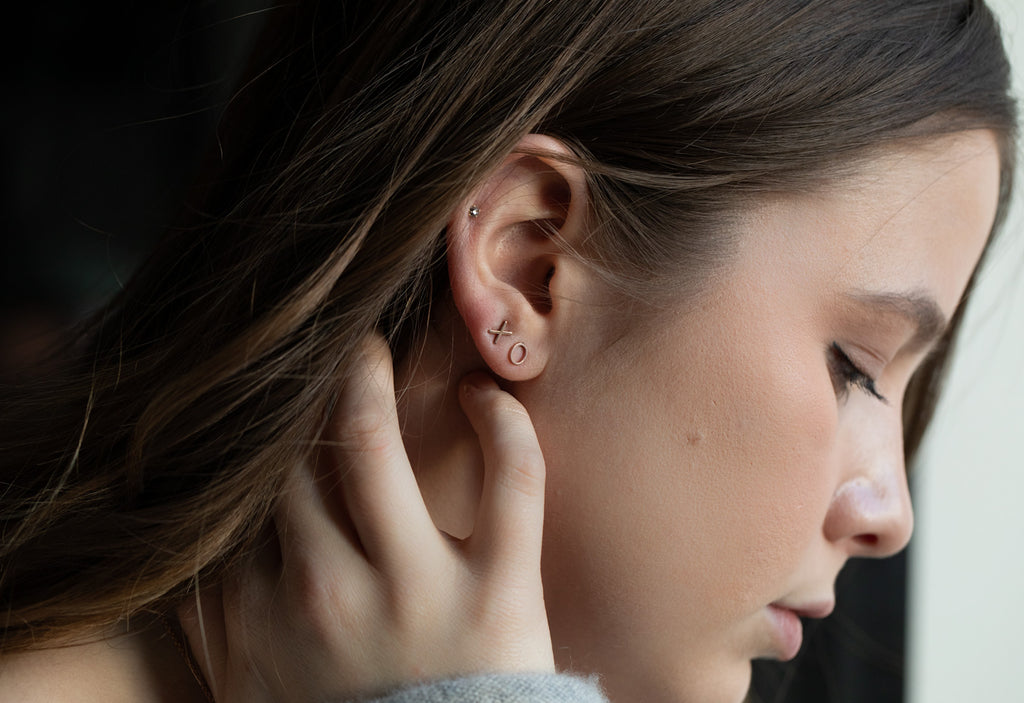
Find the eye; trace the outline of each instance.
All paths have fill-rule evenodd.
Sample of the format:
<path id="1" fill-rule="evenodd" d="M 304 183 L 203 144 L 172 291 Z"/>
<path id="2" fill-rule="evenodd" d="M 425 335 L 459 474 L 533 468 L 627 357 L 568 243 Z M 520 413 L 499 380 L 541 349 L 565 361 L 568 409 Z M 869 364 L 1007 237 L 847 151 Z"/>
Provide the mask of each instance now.
<path id="1" fill-rule="evenodd" d="M 830 354 L 829 365 L 833 384 L 838 399 L 846 399 L 850 388 L 856 388 L 884 403 L 888 404 L 887 399 L 878 392 L 874 379 L 859 368 L 838 344 L 833 342 L 829 350 Z"/>

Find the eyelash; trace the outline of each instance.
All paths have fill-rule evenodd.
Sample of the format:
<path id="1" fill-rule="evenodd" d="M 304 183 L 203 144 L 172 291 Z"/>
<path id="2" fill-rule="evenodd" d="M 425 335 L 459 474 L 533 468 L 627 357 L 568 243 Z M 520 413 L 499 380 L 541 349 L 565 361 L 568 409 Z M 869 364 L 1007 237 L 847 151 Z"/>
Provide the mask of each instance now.
<path id="1" fill-rule="evenodd" d="M 858 388 L 872 397 L 888 405 L 888 400 L 878 392 L 874 379 L 859 368 L 838 344 L 833 342 L 831 346 L 831 361 L 830 366 L 834 377 L 833 382 L 838 398 L 845 398 L 851 387 Z"/>

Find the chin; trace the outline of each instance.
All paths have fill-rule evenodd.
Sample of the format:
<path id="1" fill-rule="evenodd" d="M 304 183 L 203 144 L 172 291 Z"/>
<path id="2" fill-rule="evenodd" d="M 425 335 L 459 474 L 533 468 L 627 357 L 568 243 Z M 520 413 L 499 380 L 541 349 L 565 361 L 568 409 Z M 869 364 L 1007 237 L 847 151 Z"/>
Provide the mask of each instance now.
<path id="1" fill-rule="evenodd" d="M 733 665 L 725 666 L 714 676 L 701 682 L 700 690 L 691 695 L 681 697 L 674 699 L 681 703 L 743 703 L 746 699 L 750 688 L 752 671 L 751 662 L 747 660 L 743 660 Z"/>
<path id="2" fill-rule="evenodd" d="M 612 703 L 742 703 L 746 700 L 751 680 L 751 664 L 749 660 L 715 666 L 712 662 L 704 661 L 691 663 L 689 667 L 683 662 L 676 678 L 660 679 L 653 675 L 642 683 L 636 679 L 629 682 L 619 682 L 619 686 L 610 677 L 602 681 Z M 639 688 L 632 684 L 639 684 Z"/>
<path id="3" fill-rule="evenodd" d="M 751 661 L 745 660 L 739 668 L 739 672 L 727 681 L 723 683 L 723 687 L 721 701 L 731 703 L 743 703 L 747 698 L 750 689 L 752 672 Z M 715 700 L 719 700 L 716 698 L 707 698 L 708 701 Z"/>

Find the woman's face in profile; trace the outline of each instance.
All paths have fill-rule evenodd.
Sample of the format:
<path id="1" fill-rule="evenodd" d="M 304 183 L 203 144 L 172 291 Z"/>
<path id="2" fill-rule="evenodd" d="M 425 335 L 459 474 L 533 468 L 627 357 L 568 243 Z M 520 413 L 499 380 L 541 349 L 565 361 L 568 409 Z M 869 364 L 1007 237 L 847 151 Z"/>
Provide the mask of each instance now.
<path id="1" fill-rule="evenodd" d="M 538 429 L 548 466 L 548 504 L 543 569 L 556 658 L 562 667 L 600 672 L 614 700 L 739 701 L 747 690 L 751 658 L 790 658 L 801 644 L 795 613 L 821 618 L 832 609 L 834 580 L 848 557 L 890 555 L 905 546 L 913 525 L 902 455 L 901 401 L 906 385 L 953 313 L 983 249 L 997 206 L 999 157 L 993 136 L 973 131 L 882 154 L 860 168 L 857 176 L 815 192 L 769 198 L 743 215 L 736 257 L 700 298 L 687 300 L 643 323 L 626 322 L 605 307 L 578 305 L 579 343 L 550 364 L 548 383 L 532 385 L 521 394 Z"/>

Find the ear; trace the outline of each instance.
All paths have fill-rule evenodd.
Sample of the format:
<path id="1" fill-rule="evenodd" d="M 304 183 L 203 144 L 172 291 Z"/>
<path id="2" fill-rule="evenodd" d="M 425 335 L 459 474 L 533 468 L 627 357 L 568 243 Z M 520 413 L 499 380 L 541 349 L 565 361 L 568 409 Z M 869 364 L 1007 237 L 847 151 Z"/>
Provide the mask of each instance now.
<path id="1" fill-rule="evenodd" d="M 573 156 L 566 146 L 554 138 L 533 134 L 524 137 L 513 152 L 473 190 L 472 194 L 450 218 L 447 229 L 449 273 L 454 302 L 487 366 L 497 375 L 513 382 L 536 378 L 546 366 L 552 346 L 552 316 L 557 313 L 560 268 L 566 261 L 566 251 L 555 239 L 570 244 L 581 242 L 587 208 L 586 178 L 581 168 L 566 159 Z"/>

